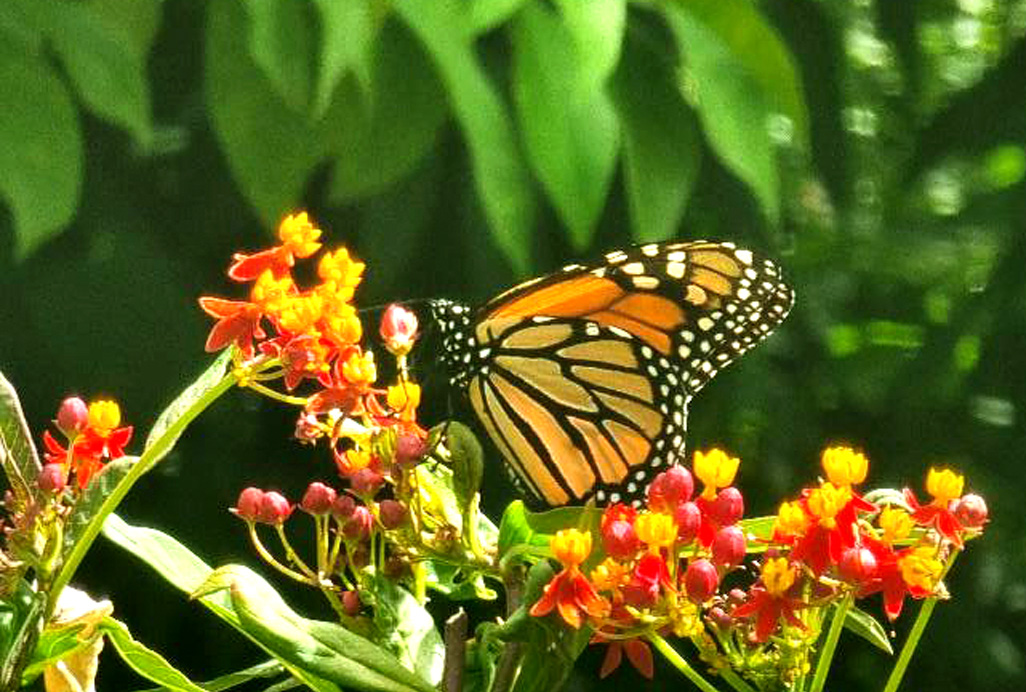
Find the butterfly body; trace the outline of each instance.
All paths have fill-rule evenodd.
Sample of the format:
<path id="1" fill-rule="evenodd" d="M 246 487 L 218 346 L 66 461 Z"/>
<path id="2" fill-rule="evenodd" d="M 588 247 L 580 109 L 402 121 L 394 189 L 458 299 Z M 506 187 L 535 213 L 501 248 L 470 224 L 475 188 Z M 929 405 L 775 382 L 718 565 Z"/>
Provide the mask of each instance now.
<path id="1" fill-rule="evenodd" d="M 435 301 L 431 306 L 443 334 L 442 359 L 450 369 L 452 383 L 465 390 L 477 415 L 521 484 L 548 505 L 577 504 L 593 496 L 602 503 L 638 499 L 656 472 L 683 459 L 688 407 L 694 395 L 721 369 L 765 337 L 788 313 L 794 297 L 775 264 L 727 243 L 696 241 L 641 246 L 609 253 L 596 265 L 570 265 L 559 272 L 518 285 L 476 310 L 450 301 Z"/>

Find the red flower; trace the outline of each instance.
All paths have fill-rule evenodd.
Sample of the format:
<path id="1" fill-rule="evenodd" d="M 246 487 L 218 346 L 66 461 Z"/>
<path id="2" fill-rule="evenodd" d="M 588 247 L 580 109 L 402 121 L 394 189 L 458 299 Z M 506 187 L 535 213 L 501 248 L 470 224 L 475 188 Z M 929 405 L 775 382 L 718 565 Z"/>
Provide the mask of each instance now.
<path id="1" fill-rule="evenodd" d="M 650 681 L 654 676 L 654 664 L 651 650 L 646 642 L 636 639 L 623 640 L 610 641 L 600 670 L 600 678 L 605 678 L 620 666 L 624 654 L 635 669 Z M 605 640 L 597 638 L 595 644 Z"/>
<path id="2" fill-rule="evenodd" d="M 920 526 L 929 526 L 933 528 L 940 534 L 958 547 L 962 547 L 963 543 L 961 535 L 965 528 L 950 508 L 950 503 L 945 505 L 939 504 L 935 501 L 922 506 L 911 489 L 905 488 L 904 497 L 910 509 L 913 520 Z"/>
<path id="3" fill-rule="evenodd" d="M 886 544 L 868 537 L 863 537 L 863 545 L 870 550 L 876 560 L 876 575 L 865 584 L 858 592 L 860 598 L 880 591 L 883 596 L 885 614 L 891 622 L 900 615 L 906 595 L 919 599 L 932 595 L 934 590 L 932 580 L 939 579 L 941 567 L 939 562 L 923 555 L 923 548 L 912 547 L 897 552 Z M 918 566 L 926 569 L 916 570 Z M 933 548 L 926 548 L 932 552 Z"/>
<path id="4" fill-rule="evenodd" d="M 567 528 L 556 533 L 551 540 L 550 547 L 555 557 L 565 567 L 545 586 L 543 595 L 529 611 L 531 615 L 539 617 L 547 615 L 555 609 L 566 623 L 577 630 L 581 627 L 585 614 L 598 618 L 608 615 L 610 608 L 609 603 L 598 594 L 592 585 L 580 571 L 579 566 L 591 551 L 591 534 Z"/>
<path id="5" fill-rule="evenodd" d="M 796 577 L 794 568 L 784 557 L 767 559 L 762 568 L 761 585 L 753 586 L 746 602 L 735 608 L 731 614 L 733 618 L 756 617 L 754 637 L 755 642 L 765 642 L 774 631 L 781 617 L 791 625 L 804 630 L 805 626 L 794 613 L 805 606 L 801 600 L 788 595 Z"/>
<path id="6" fill-rule="evenodd" d="M 263 339 L 266 335 L 260 324 L 263 313 L 259 306 L 248 302 L 227 300 L 213 297 L 200 297 L 199 302 L 201 307 L 205 312 L 218 320 L 211 330 L 205 345 L 206 352 L 214 352 L 234 343 L 246 358 L 250 358 L 254 355 L 253 339 Z"/>

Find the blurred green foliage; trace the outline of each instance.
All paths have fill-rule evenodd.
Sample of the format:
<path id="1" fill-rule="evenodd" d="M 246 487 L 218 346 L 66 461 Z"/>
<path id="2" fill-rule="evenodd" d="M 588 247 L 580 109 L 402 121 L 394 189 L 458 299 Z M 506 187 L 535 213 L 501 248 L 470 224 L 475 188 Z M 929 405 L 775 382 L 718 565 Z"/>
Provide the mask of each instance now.
<path id="1" fill-rule="evenodd" d="M 1026 687 L 1026 542 L 1021 531 L 1026 431 L 1026 0 L 762 0 L 208 0 L 5 0 L 0 5 L 0 365 L 18 387 L 31 420 L 40 429 L 66 392 L 116 395 L 141 432 L 184 382 L 202 370 L 205 320 L 194 305 L 198 294 L 228 292 L 222 273 L 232 250 L 258 248 L 284 212 L 303 207 L 369 264 L 363 305 L 439 294 L 481 301 L 518 280 L 629 242 L 676 237 L 729 239 L 767 251 L 787 268 L 799 296 L 794 314 L 772 339 L 710 385 L 693 407 L 693 447 L 718 442 L 744 457 L 741 480 L 754 512 L 771 512 L 781 496 L 814 476 L 819 446 L 842 438 L 868 450 L 878 483 L 918 485 L 929 463 L 957 465 L 991 504 L 991 532 L 960 561 L 950 584 L 955 600 L 939 609 L 909 676 L 916 689 L 1012 689 Z M 142 485 L 124 510 L 132 519 L 168 528 L 214 563 L 246 557 L 245 538 L 224 511 L 244 484 L 279 485 L 294 495 L 311 480 L 332 475 L 323 459 L 288 442 L 290 413 L 241 395 L 219 405 L 189 433 L 170 465 Z M 156 582 L 110 579 L 138 568 L 100 546 L 81 572 L 87 587 L 111 596 L 134 632 L 200 679 L 257 658 Z M 888 662 L 851 638 L 837 669 L 837 687 L 875 688 Z M 447 397 L 426 343 L 419 364 L 440 419 Z M 591 689 L 597 662 L 585 657 L 578 688 Z M 498 510 L 509 497 L 496 488 L 484 500 Z M 223 670 L 209 670 L 212 650 L 223 652 Z M 608 686 L 632 679 L 623 671 Z"/>

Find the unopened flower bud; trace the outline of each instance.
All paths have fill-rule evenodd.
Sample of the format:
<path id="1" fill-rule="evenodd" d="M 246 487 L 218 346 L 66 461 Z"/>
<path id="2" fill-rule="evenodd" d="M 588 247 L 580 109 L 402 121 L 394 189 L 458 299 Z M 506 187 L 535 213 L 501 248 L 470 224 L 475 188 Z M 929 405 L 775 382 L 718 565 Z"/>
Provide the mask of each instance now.
<path id="1" fill-rule="evenodd" d="M 861 584 L 867 582 L 875 576 L 877 571 L 877 561 L 874 555 L 868 548 L 855 546 L 845 550 L 838 565 L 839 574 L 845 581 L 855 584 Z"/>
<path id="2" fill-rule="evenodd" d="M 372 496 L 380 489 L 384 482 L 384 477 L 379 473 L 369 468 L 363 468 L 352 475 L 350 479 L 352 489 L 357 495 L 365 497 Z"/>
<path id="3" fill-rule="evenodd" d="M 301 413 L 297 419 L 294 433 L 294 437 L 301 442 L 310 444 L 315 443 L 318 439 L 324 435 L 324 430 L 322 429 L 317 416 L 311 413 Z"/>
<path id="4" fill-rule="evenodd" d="M 337 494 L 334 489 L 320 482 L 313 482 L 308 487 L 305 492 L 300 504 L 301 509 L 312 515 L 318 516 L 322 516 L 331 511 L 333 504 L 337 498 Z"/>
<path id="5" fill-rule="evenodd" d="M 737 522 L 744 515 L 744 503 L 742 494 L 736 487 L 730 486 L 720 490 L 715 499 L 709 504 L 708 509 L 710 517 L 715 523 L 721 526 L 728 526 Z"/>
<path id="6" fill-rule="evenodd" d="M 619 559 L 626 559 L 635 555 L 641 545 L 634 528 L 630 522 L 622 520 L 614 520 L 603 526 L 601 533 L 605 550 L 609 556 Z"/>
<path id="7" fill-rule="evenodd" d="M 691 473 L 682 466 L 673 466 L 666 471 L 658 474 L 649 486 L 647 493 L 647 506 L 652 511 L 672 515 L 679 504 L 689 501 L 693 493 L 694 485 Z"/>
<path id="8" fill-rule="evenodd" d="M 742 589 L 736 587 L 728 590 L 726 602 L 728 606 L 735 607 L 746 602 L 748 598 L 748 594 Z"/>
<path id="9" fill-rule="evenodd" d="M 411 433 L 400 433 L 396 441 L 395 462 L 399 465 L 405 467 L 409 467 L 414 465 L 419 462 L 427 451 L 427 444 L 418 436 Z"/>
<path id="10" fill-rule="evenodd" d="M 725 567 L 732 567 L 740 563 L 744 558 L 747 549 L 745 537 L 741 529 L 736 526 L 727 526 L 720 529 L 714 537 L 711 548 L 713 561 L 718 565 Z"/>
<path id="11" fill-rule="evenodd" d="M 356 508 L 356 502 L 353 497 L 347 494 L 342 494 L 337 496 L 333 502 L 330 510 L 333 516 L 340 521 L 346 521 L 351 518 Z"/>
<path id="12" fill-rule="evenodd" d="M 77 397 L 67 397 L 61 404 L 58 410 L 56 420 L 57 427 L 70 439 L 84 430 L 87 426 L 89 417 L 88 408 L 84 401 Z"/>
<path id="13" fill-rule="evenodd" d="M 343 528 L 343 532 L 346 537 L 352 539 L 363 539 L 370 535 L 373 525 L 373 517 L 369 509 L 363 505 L 357 505 L 354 510 L 348 521 Z"/>
<path id="14" fill-rule="evenodd" d="M 362 603 L 357 591 L 350 590 L 342 593 L 341 599 L 343 610 L 348 616 L 355 616 L 359 614 L 362 608 Z"/>
<path id="15" fill-rule="evenodd" d="M 418 321 L 414 313 L 397 304 L 391 304 L 384 312 L 380 327 L 380 333 L 384 341 L 386 349 L 395 356 L 406 355 L 411 350 L 417 337 Z"/>
<path id="16" fill-rule="evenodd" d="M 393 500 L 387 499 L 379 502 L 379 516 L 381 523 L 385 529 L 395 529 L 404 525 L 409 517 L 408 509 L 400 502 Z"/>
<path id="17" fill-rule="evenodd" d="M 287 520 L 293 511 L 293 507 L 284 496 L 277 492 L 273 491 L 264 493 L 261 501 L 258 516 L 258 521 L 269 524 L 274 525 L 280 524 Z"/>
<path id="18" fill-rule="evenodd" d="M 718 606 L 715 606 L 708 611 L 708 619 L 711 624 L 721 630 L 727 630 L 732 626 L 733 620 L 729 614 L 722 608 Z"/>
<path id="19" fill-rule="evenodd" d="M 956 501 L 953 511 L 956 518 L 964 527 L 971 528 L 978 528 L 987 523 L 989 516 L 988 508 L 985 501 L 981 496 L 974 494 L 967 494 Z"/>
<path id="20" fill-rule="evenodd" d="M 58 463 L 50 463 L 44 465 L 40 472 L 38 479 L 39 488 L 45 492 L 52 493 L 59 493 L 65 489 L 67 479 L 64 470 L 63 465 Z"/>
<path id="21" fill-rule="evenodd" d="M 688 597 L 693 603 L 700 604 L 709 600 L 715 593 L 719 583 L 719 576 L 715 566 L 708 559 L 697 559 L 689 563 L 684 576 L 685 589 Z"/>
<path id="22" fill-rule="evenodd" d="M 693 541 L 699 532 L 702 520 L 701 512 L 697 504 L 689 501 L 679 504 L 674 512 L 674 521 L 678 528 L 678 540 L 683 544 L 687 544 Z"/>
<path id="23" fill-rule="evenodd" d="M 236 515 L 247 521 L 257 521 L 260 515 L 263 498 L 265 494 L 263 490 L 253 487 L 247 487 L 241 492 L 233 510 Z"/>

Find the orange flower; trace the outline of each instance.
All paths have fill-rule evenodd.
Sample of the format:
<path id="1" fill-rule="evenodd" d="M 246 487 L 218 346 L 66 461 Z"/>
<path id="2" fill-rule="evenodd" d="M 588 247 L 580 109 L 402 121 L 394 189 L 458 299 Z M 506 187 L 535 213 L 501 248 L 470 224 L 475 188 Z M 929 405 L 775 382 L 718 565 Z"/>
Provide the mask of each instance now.
<path id="1" fill-rule="evenodd" d="M 263 313 L 259 306 L 247 302 L 227 300 L 213 297 L 201 297 L 199 301 L 201 308 L 209 315 L 218 320 L 212 328 L 205 345 L 206 352 L 215 352 L 232 344 L 236 345 L 246 358 L 252 358 L 254 354 L 253 339 L 263 339 L 266 335 L 260 324 Z"/>
<path id="2" fill-rule="evenodd" d="M 294 264 L 295 257 L 306 258 L 318 250 L 321 244 L 316 242 L 321 233 L 320 229 L 314 227 L 305 211 L 295 215 L 289 215 L 280 223 L 278 235 L 284 244 L 254 254 L 236 253 L 233 257 L 233 262 L 228 271 L 228 276 L 234 280 L 242 282 L 256 279 L 269 270 L 276 278 L 285 275 Z"/>
<path id="3" fill-rule="evenodd" d="M 321 244 L 318 240 L 322 231 L 313 224 L 305 211 L 286 217 L 279 226 L 278 235 L 284 246 L 293 256 L 300 258 L 306 258 L 312 255 L 320 249 Z"/>
<path id="4" fill-rule="evenodd" d="M 416 417 L 416 410 L 419 405 L 421 397 L 421 390 L 419 385 L 411 382 L 404 382 L 389 387 L 387 391 L 387 403 L 391 409 L 399 413 L 400 420 L 411 423 Z"/>
<path id="5" fill-rule="evenodd" d="M 70 449 L 64 448 L 48 431 L 43 433 L 43 441 L 46 449 L 45 456 L 47 463 L 59 463 L 69 472 L 73 472 L 79 489 L 84 489 L 95 474 L 103 467 L 105 459 L 113 460 L 124 456 L 124 448 L 129 442 L 133 433 L 132 426 L 118 427 L 121 418 L 120 409 L 116 402 L 108 400 L 99 400 L 89 404 L 86 427 L 73 439 Z"/>
<path id="6" fill-rule="evenodd" d="M 353 349 L 341 366 L 341 374 L 343 379 L 350 384 L 357 387 L 369 387 L 376 379 L 376 368 L 372 352 L 361 353 L 358 349 Z"/>
<path id="7" fill-rule="evenodd" d="M 694 473 L 705 485 L 701 496 L 709 501 L 714 500 L 718 489 L 727 487 L 732 484 L 740 462 L 740 458 L 733 458 L 718 448 L 714 448 L 707 453 L 697 451 L 694 456 L 693 467 Z"/>
<path id="8" fill-rule="evenodd" d="M 580 571 L 579 566 L 587 557 L 591 550 L 591 534 L 573 529 L 567 529 L 557 532 L 550 542 L 550 547 L 555 557 L 565 567 L 545 587 L 543 595 L 529 611 L 531 615 L 539 617 L 547 615 L 556 609 L 565 622 L 577 630 L 581 627 L 585 614 L 595 618 L 604 617 L 609 613 L 609 603 L 597 593 L 592 585 Z"/>
<path id="9" fill-rule="evenodd" d="M 346 248 L 340 248 L 333 253 L 327 252 L 321 259 L 318 265 L 318 275 L 323 280 L 325 285 L 345 296 L 344 300 L 349 300 L 353 294 L 353 290 L 360 283 L 365 267 L 364 263 L 353 260 L 350 256 Z"/>

